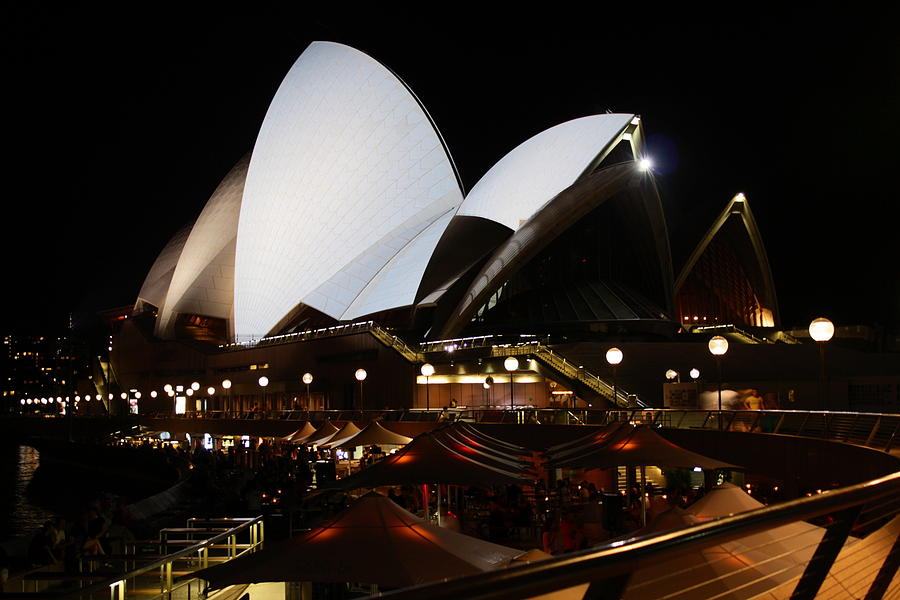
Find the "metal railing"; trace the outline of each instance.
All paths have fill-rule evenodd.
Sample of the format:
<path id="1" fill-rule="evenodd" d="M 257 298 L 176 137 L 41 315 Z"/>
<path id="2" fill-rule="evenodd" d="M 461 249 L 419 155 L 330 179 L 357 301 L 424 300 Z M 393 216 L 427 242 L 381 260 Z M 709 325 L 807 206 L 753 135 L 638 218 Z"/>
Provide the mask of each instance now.
<path id="1" fill-rule="evenodd" d="M 538 360 L 553 370 L 572 380 L 580 382 L 599 395 L 620 408 L 647 406 L 635 395 L 629 393 L 620 386 L 615 387 L 604 379 L 586 369 L 580 365 L 575 365 L 551 349 L 536 341 L 512 345 L 500 345 L 491 347 L 491 355 L 499 357 L 508 356 L 532 355 Z"/>
<path id="2" fill-rule="evenodd" d="M 200 581 L 190 576 L 190 572 L 205 568 L 211 564 L 227 561 L 262 547 L 264 539 L 263 516 L 253 518 L 207 519 L 190 519 L 188 525 L 215 522 L 220 525 L 241 524 L 224 530 L 194 527 L 161 530 L 159 540 L 140 542 L 129 546 L 157 546 L 163 556 L 155 555 L 148 557 L 136 552 L 128 555 L 103 555 L 81 558 L 81 564 L 88 569 L 77 573 L 60 572 L 43 569 L 25 574 L 19 578 L 22 583 L 22 593 L 28 593 L 24 587 L 33 582 L 34 597 L 85 600 L 99 598 L 121 600 L 136 597 L 147 600 L 170 599 L 182 592 L 189 598 L 194 594 L 201 596 Z M 120 561 L 126 568 L 129 563 L 136 565 L 127 571 L 112 575 L 105 572 L 92 572 L 93 565 L 98 562 L 107 565 Z M 215 533 L 211 538 L 200 540 L 173 540 L 168 534 L 187 535 L 187 531 Z M 53 589 L 53 582 L 69 582 L 76 581 L 83 586 L 75 590 Z M 163 554 L 169 546 L 187 546 L 173 553 Z M 175 565 L 182 565 L 188 571 L 178 571 Z M 11 579 L 6 590 L 15 582 Z M 139 580 L 144 587 L 138 587 Z"/>
<path id="3" fill-rule="evenodd" d="M 759 575 L 744 572 L 743 588 L 755 585 L 778 587 L 794 600 L 810 600 L 816 596 L 839 557 L 847 560 L 845 543 L 852 529 L 873 528 L 895 515 L 900 507 L 900 472 L 883 478 L 833 491 L 746 512 L 663 534 L 616 541 L 602 546 L 509 568 L 384 593 L 378 596 L 395 600 L 427 598 L 434 600 L 465 598 L 472 600 L 501 600 L 527 598 L 580 585 L 588 585 L 585 598 L 618 598 L 631 583 L 633 571 L 647 565 L 665 565 L 667 560 L 693 552 L 698 554 L 703 550 L 787 525 L 825 517 L 831 520 L 819 541 L 808 549 L 810 558 L 803 560 L 796 575 L 787 570 L 785 581 L 778 581 L 771 572 Z M 881 598 L 896 573 L 900 556 L 895 533 L 888 544 L 889 549 L 873 564 L 873 556 L 865 556 L 854 562 L 850 556 L 851 566 L 872 573 L 859 583 L 867 600 Z M 669 584 L 685 581 L 683 592 L 688 593 L 691 566 L 684 570 L 666 574 Z M 707 571 L 700 585 L 717 584 L 728 588 L 728 575 L 709 576 Z M 863 597 L 861 592 L 838 589 L 838 597 Z"/>

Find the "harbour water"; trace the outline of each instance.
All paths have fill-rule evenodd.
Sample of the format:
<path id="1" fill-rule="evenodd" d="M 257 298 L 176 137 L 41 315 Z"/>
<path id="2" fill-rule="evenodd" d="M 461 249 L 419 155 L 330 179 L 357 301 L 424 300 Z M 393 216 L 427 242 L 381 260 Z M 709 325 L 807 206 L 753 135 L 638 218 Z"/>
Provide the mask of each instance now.
<path id="1" fill-rule="evenodd" d="M 51 512 L 32 503 L 28 498 L 27 488 L 40 463 L 40 456 L 37 450 L 29 446 L 23 445 L 6 444 L 0 446 L 0 543 L 16 537 L 33 534 L 45 521 L 53 516 Z"/>

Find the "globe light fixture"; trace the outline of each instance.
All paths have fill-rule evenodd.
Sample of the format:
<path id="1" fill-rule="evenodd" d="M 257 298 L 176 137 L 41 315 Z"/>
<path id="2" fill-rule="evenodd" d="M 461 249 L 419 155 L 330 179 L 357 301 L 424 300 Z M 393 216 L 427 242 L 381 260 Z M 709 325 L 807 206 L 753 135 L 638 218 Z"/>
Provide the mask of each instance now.
<path id="1" fill-rule="evenodd" d="M 426 377 L 426 410 L 430 410 L 430 401 L 429 380 L 430 376 L 434 375 L 435 370 L 432 364 L 426 363 L 421 366 L 420 371 L 422 375 Z"/>
<path id="2" fill-rule="evenodd" d="M 835 330 L 833 323 L 827 318 L 821 317 L 813 320 L 808 327 L 810 336 L 817 344 L 819 348 L 819 360 L 820 364 L 819 381 L 819 405 L 821 410 L 825 410 L 828 408 L 826 399 L 827 393 L 825 351 L 825 343 L 829 341 L 833 337 Z"/>
<path id="3" fill-rule="evenodd" d="M 142 395 L 140 391 L 135 391 L 134 393 L 135 399 L 140 399 Z"/>
<path id="4" fill-rule="evenodd" d="M 517 358 L 513 356 L 509 356 L 504 361 L 504 367 L 510 374 L 510 409 L 514 409 L 514 373 L 519 367 L 519 362 Z"/>
<path id="5" fill-rule="evenodd" d="M 199 382 L 194 381 L 190 386 L 192 390 L 197 391 L 200 389 L 200 385 Z"/>
<path id="6" fill-rule="evenodd" d="M 678 377 L 678 372 L 672 369 L 668 369 L 665 374 L 666 379 L 670 381 L 670 382 L 674 380 Z"/>
<path id="7" fill-rule="evenodd" d="M 367 376 L 366 369 L 360 368 L 355 371 L 355 379 L 359 382 L 360 386 L 360 411 L 364 410 L 363 384 L 363 383 Z"/>
<path id="8" fill-rule="evenodd" d="M 728 352 L 728 340 L 722 336 L 717 335 L 711 338 L 708 343 L 708 348 L 710 352 L 715 358 L 717 370 L 717 380 L 718 384 L 717 389 L 718 404 L 719 424 L 719 429 L 723 429 L 722 400 L 721 392 L 722 388 L 721 361 L 723 356 Z"/>
<path id="9" fill-rule="evenodd" d="M 150 397 L 154 399 L 157 398 L 158 394 L 156 390 L 152 390 L 150 393 Z"/>
<path id="10" fill-rule="evenodd" d="M 213 396 L 215 393 L 215 388 L 211 386 L 209 387 L 208 387 L 206 391 L 208 396 Z"/>
<path id="11" fill-rule="evenodd" d="M 695 380 L 699 379 L 700 375 L 700 371 L 696 368 L 692 368 L 689 373 L 691 378 Z"/>
<path id="12" fill-rule="evenodd" d="M 231 389 L 232 385 L 232 382 L 228 379 L 226 379 L 222 381 L 222 388 L 227 390 Z"/>
<path id="13" fill-rule="evenodd" d="M 187 396 L 193 396 L 194 392 L 193 388 L 188 388 L 185 393 L 186 393 Z"/>
<path id="14" fill-rule="evenodd" d="M 127 400 L 128 396 L 128 394 L 124 392 L 123 391 L 120 395 L 120 398 L 123 400 Z"/>
<path id="15" fill-rule="evenodd" d="M 163 388 L 166 393 L 173 391 L 173 387 L 172 385 L 167 383 L 167 384 L 164 385 L 164 388 Z"/>
<path id="16" fill-rule="evenodd" d="M 618 403 L 617 376 L 617 367 L 622 361 L 624 357 L 623 352 L 617 347 L 608 349 L 605 356 L 608 363 L 612 368 L 613 382 L 613 393 L 612 402 L 615 407 Z"/>
<path id="17" fill-rule="evenodd" d="M 268 377 L 264 376 L 260 376 L 258 380 L 258 384 L 259 386 L 264 388 L 268 386 L 269 382 L 269 381 Z"/>
<path id="18" fill-rule="evenodd" d="M 306 405 L 307 407 L 307 411 L 309 411 L 311 406 L 311 402 L 310 385 L 313 380 L 313 374 L 307 372 L 302 375 L 301 381 L 306 385 L 307 395 L 307 401 Z"/>

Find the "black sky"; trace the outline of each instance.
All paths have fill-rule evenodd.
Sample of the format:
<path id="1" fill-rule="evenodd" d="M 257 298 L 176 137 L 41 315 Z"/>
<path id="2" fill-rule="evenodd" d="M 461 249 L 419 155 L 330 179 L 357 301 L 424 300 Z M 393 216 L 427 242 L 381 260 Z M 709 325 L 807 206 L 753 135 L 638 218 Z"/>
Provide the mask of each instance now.
<path id="1" fill-rule="evenodd" d="M 0 27 L 5 104 L 4 143 L 3 316 L 0 330 L 56 328 L 67 316 L 131 303 L 157 253 L 176 230 L 197 216 L 217 183 L 252 146 L 268 105 L 283 76 L 311 40 L 346 42 L 374 57 L 396 72 L 418 95 L 444 135 L 467 190 L 508 150 L 541 130 L 565 120 L 607 110 L 641 113 L 655 160 L 677 268 L 734 192 L 746 193 L 767 243 L 785 326 L 826 314 L 838 323 L 881 323 L 895 328 L 900 320 L 900 251 L 895 174 L 900 156 L 900 40 L 895 13 L 852 11 L 730 16 L 700 23 L 688 15 L 655 24 L 638 14 L 580 13 L 488 18 L 466 12 L 455 18 L 336 11 L 317 15 L 296 7 L 224 13 L 222 8 L 116 12 L 107 8 L 61 8 L 29 4 L 8 6 Z"/>

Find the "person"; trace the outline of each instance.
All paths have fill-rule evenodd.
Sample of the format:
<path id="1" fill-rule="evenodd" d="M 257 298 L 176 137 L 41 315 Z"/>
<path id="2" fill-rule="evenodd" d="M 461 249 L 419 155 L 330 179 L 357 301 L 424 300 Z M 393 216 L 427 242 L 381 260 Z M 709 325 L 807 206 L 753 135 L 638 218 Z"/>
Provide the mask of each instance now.
<path id="1" fill-rule="evenodd" d="M 562 539 L 562 548 L 563 552 L 571 552 L 580 548 L 582 541 L 581 534 L 577 525 L 574 512 L 567 512 L 564 517 L 560 527 L 560 535 Z"/>
<path id="2" fill-rule="evenodd" d="M 31 564 L 37 566 L 49 565 L 57 563 L 58 559 L 53 550 L 56 536 L 52 521 L 47 521 L 32 539 L 28 549 L 28 559 Z"/>

